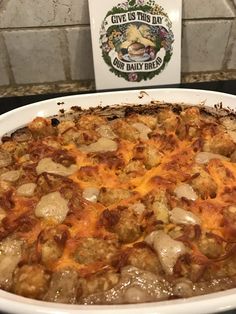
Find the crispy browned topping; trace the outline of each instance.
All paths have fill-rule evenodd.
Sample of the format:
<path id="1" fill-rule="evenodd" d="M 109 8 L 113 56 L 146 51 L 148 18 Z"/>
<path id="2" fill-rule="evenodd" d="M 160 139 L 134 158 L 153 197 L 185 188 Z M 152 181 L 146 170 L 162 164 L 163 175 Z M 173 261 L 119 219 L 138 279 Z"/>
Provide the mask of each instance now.
<path id="1" fill-rule="evenodd" d="M 111 304 L 155 301 L 203 294 L 235 287 L 236 266 L 236 165 L 235 161 L 236 145 L 235 141 L 236 125 L 234 112 L 229 111 L 229 120 L 226 120 L 227 110 L 220 114 L 202 107 L 186 106 L 154 103 L 147 106 L 136 105 L 113 108 L 107 107 L 84 110 L 73 108 L 73 116 L 63 111 L 63 115 L 51 119 L 37 118 L 30 122 L 28 126 L 4 137 L 0 150 L 0 287 L 23 296 L 54 302 L 95 304 Z"/>

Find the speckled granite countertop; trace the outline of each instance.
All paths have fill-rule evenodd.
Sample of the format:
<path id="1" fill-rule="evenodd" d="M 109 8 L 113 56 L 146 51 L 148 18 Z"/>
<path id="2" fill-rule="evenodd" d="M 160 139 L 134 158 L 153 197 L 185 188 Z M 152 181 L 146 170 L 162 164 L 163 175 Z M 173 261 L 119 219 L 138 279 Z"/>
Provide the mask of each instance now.
<path id="1" fill-rule="evenodd" d="M 29 95 L 52 94 L 65 93 L 81 93 L 86 92 L 95 91 L 95 82 L 91 80 L 90 81 L 70 82 L 66 83 L 64 82 L 39 84 L 35 85 L 34 84 L 30 85 L 21 85 L 0 87 L 0 98 L 3 97 L 26 96 Z M 191 74 L 187 73 L 182 73 L 182 84 L 190 83 L 203 82 L 217 81 L 236 80 L 236 69 L 235 71 L 223 72 L 194 73 Z"/>
<path id="2" fill-rule="evenodd" d="M 95 85 L 94 81 L 87 81 L 83 82 L 79 82 L 61 83 L 49 83 L 41 84 L 33 85 L 35 84 L 30 85 L 8 86 L 4 87 L 0 87 L 0 98 L 3 97 L 14 97 L 19 96 L 38 95 L 43 94 L 66 93 L 77 92 L 79 93 L 93 91 L 95 90 Z"/>

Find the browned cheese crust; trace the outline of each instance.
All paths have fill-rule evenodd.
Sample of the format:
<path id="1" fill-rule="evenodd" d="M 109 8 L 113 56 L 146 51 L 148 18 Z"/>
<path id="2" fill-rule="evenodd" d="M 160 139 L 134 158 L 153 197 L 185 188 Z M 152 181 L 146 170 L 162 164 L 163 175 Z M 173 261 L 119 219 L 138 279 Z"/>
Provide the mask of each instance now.
<path id="1" fill-rule="evenodd" d="M 117 304 L 147 302 L 194 296 L 236 287 L 236 119 L 233 112 L 208 110 L 201 106 L 188 106 L 154 103 L 144 106 L 139 105 L 108 108 L 97 108 L 84 111 L 76 107 L 72 111 L 53 118 L 36 118 L 23 128 L 3 137 L 0 146 L 0 288 L 25 297 L 54 302 L 80 304 Z"/>

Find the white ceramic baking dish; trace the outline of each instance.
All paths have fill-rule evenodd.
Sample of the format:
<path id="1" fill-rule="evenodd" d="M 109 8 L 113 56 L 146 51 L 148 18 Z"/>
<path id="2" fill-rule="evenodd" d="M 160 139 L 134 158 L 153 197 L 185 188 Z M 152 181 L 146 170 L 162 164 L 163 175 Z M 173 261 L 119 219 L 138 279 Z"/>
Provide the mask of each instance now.
<path id="1" fill-rule="evenodd" d="M 6 133 L 19 127 L 24 125 L 37 116 L 50 116 L 58 113 L 59 109 L 68 109 L 72 106 L 78 106 L 85 108 L 110 105 L 135 103 L 144 104 L 148 103 L 152 100 L 156 100 L 174 103 L 201 104 L 212 107 L 216 104 L 222 103 L 224 107 L 236 110 L 236 96 L 216 92 L 196 90 L 178 89 L 155 89 L 143 91 L 129 91 L 73 96 L 52 99 L 25 106 L 4 114 L 0 116 L 0 137 Z M 43 302 L 25 298 L 8 293 L 0 290 L 0 310 L 6 313 L 25 314 L 31 314 L 35 313 L 42 314 L 71 314 L 75 313 L 88 314 L 101 314 L 103 313 L 116 314 L 180 314 L 215 313 L 229 310 L 236 309 L 236 288 L 222 292 L 192 298 L 144 304 L 107 306 L 89 306 L 56 304 Z"/>

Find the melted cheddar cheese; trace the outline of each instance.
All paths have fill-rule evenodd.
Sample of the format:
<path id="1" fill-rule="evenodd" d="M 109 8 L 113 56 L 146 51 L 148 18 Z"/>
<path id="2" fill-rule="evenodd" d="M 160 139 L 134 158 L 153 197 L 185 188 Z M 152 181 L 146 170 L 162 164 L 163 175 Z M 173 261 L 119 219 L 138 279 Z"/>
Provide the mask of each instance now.
<path id="1" fill-rule="evenodd" d="M 128 288 L 137 285 L 134 273 L 148 283 L 150 274 L 156 278 L 162 278 L 162 283 L 149 291 L 147 286 L 139 287 L 140 302 L 160 300 L 153 290 L 162 288 L 161 299 L 191 296 L 234 287 L 236 271 L 235 243 L 236 239 L 236 144 L 232 136 L 233 129 L 226 129 L 224 122 L 227 117 L 221 118 L 196 107 L 159 106 L 154 104 L 144 110 L 139 106 L 121 108 L 121 117 L 113 116 L 105 110 L 79 112 L 73 119 L 50 119 L 36 118 L 25 128 L 14 132 L 11 137 L 4 138 L 0 147 L 0 206 L 1 214 L 0 237 L 0 276 L 3 271 L 6 279 L 0 281 L 1 288 L 27 297 L 57 302 L 97 304 L 130 303 Z M 191 288 L 186 292 L 175 292 L 179 283 L 183 278 Z M 7 171 L 18 170 L 20 175 L 13 180 L 8 180 Z M 4 269 L 9 253 L 15 262 Z M 178 253 L 171 249 L 171 244 L 179 248 Z M 112 290 L 116 291 L 117 298 L 111 298 Z M 233 123 L 236 119 L 232 115 L 227 118 Z M 7 250 L 7 243 L 12 243 L 12 249 Z M 30 283 L 30 273 L 36 278 Z M 213 285 L 213 280 L 218 280 L 219 285 Z M 32 188 L 29 192 L 25 191 L 27 186 Z M 63 284 L 71 288 L 63 290 Z M 24 194 L 18 193 L 24 189 Z M 132 267 L 128 272 L 126 267 Z M 231 278 L 226 285 L 227 278 Z"/>

